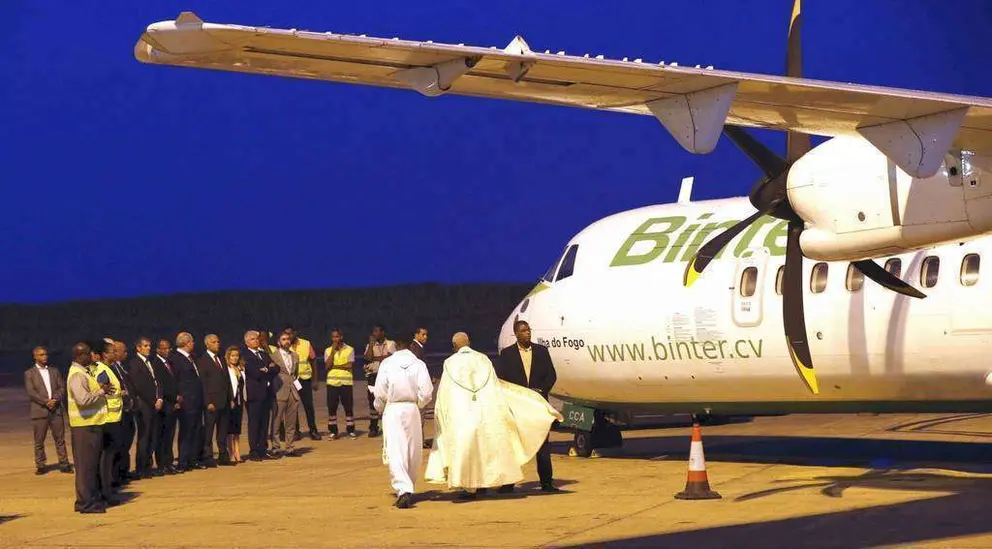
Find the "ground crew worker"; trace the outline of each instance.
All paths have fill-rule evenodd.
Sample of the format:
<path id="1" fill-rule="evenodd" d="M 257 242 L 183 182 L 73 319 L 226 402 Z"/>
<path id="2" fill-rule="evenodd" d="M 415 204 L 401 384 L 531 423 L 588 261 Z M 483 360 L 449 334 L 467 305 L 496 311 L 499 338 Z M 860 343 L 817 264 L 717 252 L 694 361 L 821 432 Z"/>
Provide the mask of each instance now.
<path id="1" fill-rule="evenodd" d="M 90 346 L 81 342 L 74 345 L 72 352 L 73 360 L 67 376 L 68 395 L 67 402 L 72 444 L 72 450 L 76 473 L 75 484 L 76 496 L 74 511 L 81 513 L 105 513 L 107 504 L 101 495 L 98 478 L 103 440 L 103 428 L 108 410 L 106 395 L 113 392 L 113 388 L 109 381 L 101 386 L 88 370 L 91 363 Z"/>
<path id="2" fill-rule="evenodd" d="M 299 358 L 299 374 L 298 378 L 302 387 L 299 392 L 309 428 L 309 435 L 312 440 L 320 440 L 321 436 L 318 431 L 316 422 L 313 395 L 319 388 L 315 380 L 316 356 L 310 341 L 298 336 L 293 326 L 287 326 L 284 331 L 291 335 L 291 350 L 296 353 Z M 299 426 L 299 415 L 296 419 L 296 439 L 303 439 Z"/>
<path id="3" fill-rule="evenodd" d="M 375 325 L 364 353 L 364 368 L 367 384 L 370 389 L 375 385 L 378 371 L 381 361 L 395 353 L 396 349 L 394 342 L 386 338 L 385 329 L 383 325 Z M 374 396 L 370 390 L 367 394 L 369 405 L 370 414 L 369 438 L 382 435 L 379 426 L 379 413 L 374 407 Z"/>
<path id="4" fill-rule="evenodd" d="M 327 368 L 326 389 L 327 396 L 329 440 L 334 440 L 338 437 L 337 411 L 339 404 L 344 408 L 347 434 L 349 438 L 356 438 L 353 410 L 354 401 L 353 384 L 354 349 L 343 341 L 343 335 L 340 329 L 335 328 L 331 332 L 331 346 L 324 351 L 324 361 Z"/>
<path id="5" fill-rule="evenodd" d="M 124 451 L 122 420 L 124 404 L 125 388 L 123 381 L 108 365 L 116 360 L 116 346 L 112 343 L 103 342 L 103 351 L 92 366 L 93 376 L 100 382 L 106 379 L 114 389 L 113 394 L 106 394 L 106 403 L 107 409 L 102 437 L 103 441 L 99 472 L 101 492 L 105 498 L 112 493 L 114 487 L 120 486 L 120 478 L 118 468 L 118 452 Z"/>

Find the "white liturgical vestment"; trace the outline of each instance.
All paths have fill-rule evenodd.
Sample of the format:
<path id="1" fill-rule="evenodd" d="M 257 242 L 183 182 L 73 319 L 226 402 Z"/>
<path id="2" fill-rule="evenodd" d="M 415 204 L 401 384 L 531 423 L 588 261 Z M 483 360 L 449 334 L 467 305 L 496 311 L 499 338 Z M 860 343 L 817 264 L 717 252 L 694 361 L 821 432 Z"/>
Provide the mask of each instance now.
<path id="1" fill-rule="evenodd" d="M 518 482 L 523 479 L 522 466 L 533 458 L 545 440 L 553 422 L 562 416 L 536 391 L 498 380 L 489 357 L 468 347 L 463 347 L 445 361 L 443 374 L 438 389 L 434 410 L 436 436 L 428 462 L 425 478 L 430 483 L 445 484 L 449 487 L 469 489 L 494 487 Z"/>

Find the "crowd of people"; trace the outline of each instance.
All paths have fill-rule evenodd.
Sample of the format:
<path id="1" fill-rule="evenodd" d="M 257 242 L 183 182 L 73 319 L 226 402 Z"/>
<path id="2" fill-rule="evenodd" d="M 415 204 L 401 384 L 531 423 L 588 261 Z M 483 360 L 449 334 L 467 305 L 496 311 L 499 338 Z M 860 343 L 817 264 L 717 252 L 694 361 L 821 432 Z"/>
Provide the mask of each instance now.
<path id="1" fill-rule="evenodd" d="M 25 385 L 31 404 L 37 475 L 46 471 L 45 438 L 52 432 L 62 472 L 76 474 L 76 512 L 99 513 L 120 502 L 119 491 L 130 481 L 240 463 L 300 456 L 295 444 L 303 436 L 299 428 L 301 407 L 312 440 L 323 438 L 316 425 L 313 394 L 319 390 L 318 366 L 322 363 L 326 371 L 329 441 L 339 438 L 337 410 L 344 408 L 344 436 L 355 439 L 353 370 L 356 353 L 337 328 L 330 333 L 330 343 L 319 362 L 312 344 L 287 326 L 270 345 L 271 332 L 249 329 L 242 344 L 222 348 L 218 335 L 203 337 L 204 352 L 197 353 L 194 337 L 186 331 L 175 336 L 175 350 L 168 339 L 159 340 L 152 351 L 152 340 L 142 337 L 135 340 L 131 357 L 126 343 L 110 338 L 75 343 L 65 382 L 58 369 L 50 365 L 45 347 L 34 348 L 34 365 L 25 372 Z M 467 334 L 458 334 L 451 340 L 456 352 L 446 361 L 435 408 L 437 427 L 446 433 L 434 439 L 432 456 L 440 465 L 427 480 L 476 491 L 470 498 L 496 483 L 506 492 L 522 476 L 508 473 L 537 455 L 542 489 L 554 492 L 547 438 L 551 423 L 560 417 L 546 401 L 556 377 L 546 348 L 530 343 L 530 327 L 519 321 L 515 327 L 518 343 L 501 351 L 498 371 L 486 355 L 470 349 Z M 383 326 L 375 326 L 363 353 L 369 411 L 368 437 L 383 437 L 383 456 L 397 493 L 397 507 L 409 508 L 423 448 L 431 447 L 423 439 L 424 411 L 433 396 L 434 384 L 422 359 L 428 331 L 420 327 L 409 337 L 386 338 Z M 64 415 L 69 416 L 75 469 L 69 462 L 64 439 Z M 242 455 L 241 434 L 247 422 L 247 453 Z M 517 439 L 500 441 L 504 449 L 490 446 L 511 431 Z M 457 391 L 467 391 L 472 401 L 451 399 Z M 513 385 L 532 388 L 514 397 Z M 137 444 L 132 470 L 131 450 Z M 494 462 L 498 470 L 486 470 Z"/>

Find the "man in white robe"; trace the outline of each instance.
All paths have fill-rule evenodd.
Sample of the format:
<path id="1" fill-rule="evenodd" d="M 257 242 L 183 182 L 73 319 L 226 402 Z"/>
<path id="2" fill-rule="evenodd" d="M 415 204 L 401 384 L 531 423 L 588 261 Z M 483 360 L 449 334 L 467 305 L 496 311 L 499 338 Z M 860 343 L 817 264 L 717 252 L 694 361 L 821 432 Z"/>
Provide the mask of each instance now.
<path id="1" fill-rule="evenodd" d="M 381 362 L 373 391 L 375 409 L 381 413 L 383 434 L 383 462 L 388 465 L 391 478 L 391 484 L 397 495 L 396 508 L 410 508 L 415 481 L 421 465 L 423 449 L 423 437 L 420 410 L 430 402 L 433 394 L 433 384 L 425 363 L 419 359 L 408 349 L 410 341 L 400 337 L 395 339 L 397 352 Z"/>
<path id="2" fill-rule="evenodd" d="M 472 349 L 467 334 L 460 332 L 453 336 L 454 354 L 445 361 L 434 409 L 436 435 L 425 475 L 428 482 L 466 490 L 461 496 L 470 499 L 476 497 L 468 489 L 483 493 L 486 488 L 519 482 L 524 478 L 521 467 L 533 458 L 545 440 L 555 419 L 562 420 L 561 415 L 534 391 L 498 380 L 491 360 L 486 355 Z"/>

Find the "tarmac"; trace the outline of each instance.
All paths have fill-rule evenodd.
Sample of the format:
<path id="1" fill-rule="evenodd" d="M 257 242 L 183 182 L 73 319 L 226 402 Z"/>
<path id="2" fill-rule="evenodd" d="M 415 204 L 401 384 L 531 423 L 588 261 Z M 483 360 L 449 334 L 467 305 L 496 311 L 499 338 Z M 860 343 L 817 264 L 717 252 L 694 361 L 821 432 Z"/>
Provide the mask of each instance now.
<path id="1" fill-rule="evenodd" d="M 366 404 L 356 411 L 363 436 L 356 440 L 300 441 L 304 456 L 135 481 L 126 489 L 126 502 L 102 515 L 74 514 L 74 476 L 53 471 L 35 477 L 26 398 L 20 388 L 0 389 L 0 547 L 613 547 L 727 548 L 732 547 L 992 547 L 992 527 L 987 504 L 992 498 L 992 414 L 811 415 L 741 418 L 702 428 L 709 483 L 722 499 L 686 502 L 673 497 L 685 487 L 691 427 L 681 419 L 624 432 L 624 448 L 599 450 L 599 458 L 568 457 L 571 434 L 553 432 L 553 465 L 560 494 L 542 494 L 537 488 L 535 464 L 525 465 L 526 481 L 513 495 L 494 495 L 461 504 L 448 489 L 420 482 L 414 508 L 398 510 L 380 454 L 382 439 L 364 437 Z M 326 431 L 326 408 L 321 390 L 317 408 L 321 432 Z M 50 437 L 46 448 L 50 464 L 57 460 Z M 364 384 L 356 383 L 356 394 L 363 394 Z"/>

